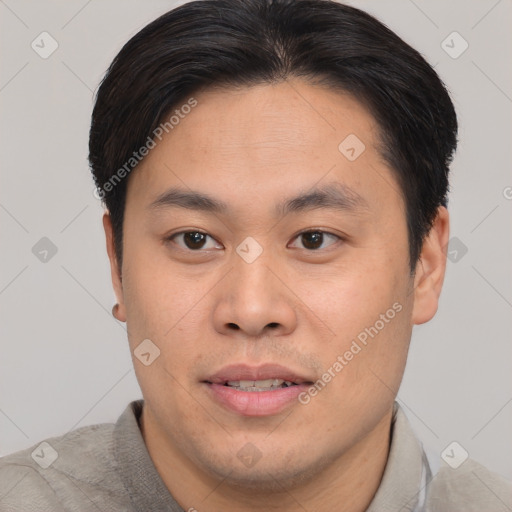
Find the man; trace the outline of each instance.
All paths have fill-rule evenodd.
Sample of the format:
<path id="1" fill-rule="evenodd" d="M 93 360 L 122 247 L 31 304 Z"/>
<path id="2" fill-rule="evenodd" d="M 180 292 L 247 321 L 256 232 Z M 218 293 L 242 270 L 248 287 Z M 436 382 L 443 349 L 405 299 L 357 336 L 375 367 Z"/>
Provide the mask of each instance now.
<path id="1" fill-rule="evenodd" d="M 377 20 L 357 9 L 324 0 L 207 0 L 187 3 L 151 23 L 129 41 L 114 60 L 98 92 L 90 133 L 90 160 L 98 194 L 107 207 L 103 220 L 116 297 L 115 318 L 127 323 L 130 348 L 144 400 L 131 403 L 116 424 L 85 427 L 3 459 L 0 466 L 0 510 L 225 511 L 301 510 L 378 511 L 497 511 L 512 506 L 508 483 L 470 459 L 455 469 L 428 461 L 395 398 L 404 371 L 413 325 L 425 323 L 435 315 L 444 278 L 449 227 L 447 204 L 448 170 L 456 145 L 457 122 L 452 103 L 441 81 L 422 57 Z"/>

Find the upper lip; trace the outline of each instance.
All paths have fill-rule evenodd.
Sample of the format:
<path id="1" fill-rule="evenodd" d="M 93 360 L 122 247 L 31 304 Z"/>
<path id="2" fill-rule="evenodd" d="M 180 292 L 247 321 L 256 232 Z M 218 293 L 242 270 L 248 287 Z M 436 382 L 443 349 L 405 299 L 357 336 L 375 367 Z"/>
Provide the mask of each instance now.
<path id="1" fill-rule="evenodd" d="M 220 384 L 224 384 L 229 381 L 236 381 L 245 380 L 254 381 L 272 379 L 280 379 L 298 384 L 305 383 L 311 383 L 313 380 L 309 378 L 281 365 L 275 364 L 265 364 L 258 366 L 252 366 L 244 364 L 237 364 L 224 367 L 206 379 L 205 382 Z"/>

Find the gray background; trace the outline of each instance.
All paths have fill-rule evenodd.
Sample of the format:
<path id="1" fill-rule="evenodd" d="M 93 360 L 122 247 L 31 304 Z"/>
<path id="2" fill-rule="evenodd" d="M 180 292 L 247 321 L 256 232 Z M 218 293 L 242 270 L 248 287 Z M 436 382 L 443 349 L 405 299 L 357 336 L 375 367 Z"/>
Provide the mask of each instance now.
<path id="1" fill-rule="evenodd" d="M 35 444 L 46 437 L 61 434 L 83 425 L 116 420 L 128 402 L 141 396 L 132 368 L 124 326 L 109 314 L 114 301 L 101 223 L 102 206 L 95 197 L 86 159 L 93 94 L 103 74 L 123 43 L 151 20 L 178 4 L 172 1 L 110 0 L 50 1 L 0 0 L 1 65 L 0 84 L 1 120 L 0 131 L 1 157 L 0 220 L 1 230 L 0 303 L 0 456 Z M 512 247 L 511 238 L 512 205 L 511 144 L 512 71 L 510 22 L 512 14 L 512 1 L 374 0 L 350 2 L 376 15 L 422 53 L 436 69 L 452 93 L 460 121 L 460 147 L 452 168 L 451 221 L 451 255 L 439 311 L 433 322 L 415 328 L 409 362 L 398 398 L 425 446 L 439 452 L 456 439 L 474 459 L 512 479 L 512 405 L 510 324 L 512 303 L 511 276 Z M 49 32 L 60 46 L 48 59 L 41 58 L 30 46 L 43 30 Z M 446 53 L 441 43 L 455 30 L 470 44 L 456 60 Z M 31 250 L 42 237 L 50 238 L 58 252 L 43 263 Z M 447 39 L 452 53 L 461 49 L 461 39 Z"/>

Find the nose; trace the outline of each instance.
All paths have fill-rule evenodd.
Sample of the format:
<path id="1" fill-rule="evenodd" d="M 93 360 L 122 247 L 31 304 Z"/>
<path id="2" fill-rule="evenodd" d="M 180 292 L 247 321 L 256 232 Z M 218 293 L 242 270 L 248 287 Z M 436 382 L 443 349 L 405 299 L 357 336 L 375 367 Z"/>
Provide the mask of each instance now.
<path id="1" fill-rule="evenodd" d="M 219 290 L 219 296 L 214 308 L 213 320 L 215 329 L 220 333 L 226 335 L 233 335 L 258 338 L 269 334 L 279 336 L 289 334 L 295 330 L 297 324 L 296 311 L 293 293 L 286 284 L 286 276 L 271 257 L 267 257 L 265 252 L 254 261 L 249 264 L 236 254 L 233 255 L 233 265 L 231 269 Z"/>

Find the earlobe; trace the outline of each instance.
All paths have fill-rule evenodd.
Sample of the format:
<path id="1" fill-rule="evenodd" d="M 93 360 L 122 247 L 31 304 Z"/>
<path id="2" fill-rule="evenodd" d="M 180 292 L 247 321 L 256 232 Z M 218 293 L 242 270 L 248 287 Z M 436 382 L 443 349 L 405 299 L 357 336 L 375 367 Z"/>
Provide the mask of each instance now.
<path id="1" fill-rule="evenodd" d="M 424 241 L 419 261 L 417 262 L 414 283 L 414 304 L 412 318 L 414 324 L 421 324 L 430 321 L 436 313 L 444 279 L 446 267 L 446 248 L 449 238 L 449 215 L 446 207 L 439 207 L 437 216 L 431 229 Z"/>
<path id="2" fill-rule="evenodd" d="M 118 302 L 114 307 L 112 312 L 116 319 L 120 321 L 126 322 L 126 315 L 122 283 L 122 274 L 118 264 L 118 261 L 115 249 L 113 228 L 110 215 L 108 211 L 106 211 L 103 216 L 103 224 L 105 232 L 107 253 L 109 258 L 110 263 L 112 284 Z"/>

